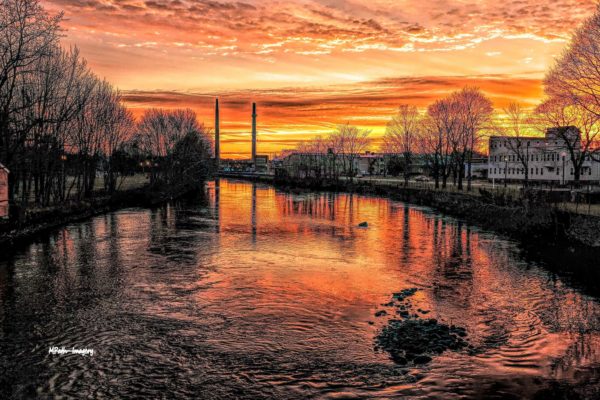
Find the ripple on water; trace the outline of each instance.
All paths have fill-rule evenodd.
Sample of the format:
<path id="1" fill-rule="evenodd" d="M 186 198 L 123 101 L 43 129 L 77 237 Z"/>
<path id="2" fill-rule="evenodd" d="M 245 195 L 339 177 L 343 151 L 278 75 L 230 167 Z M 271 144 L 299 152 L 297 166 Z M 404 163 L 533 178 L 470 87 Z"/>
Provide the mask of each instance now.
<path id="1" fill-rule="evenodd" d="M 600 398 L 600 314 L 597 299 L 584 295 L 521 256 L 515 243 L 428 210 L 382 199 L 331 193 L 295 196 L 264 186 L 222 180 L 218 199 L 211 184 L 208 202 L 187 201 L 153 209 L 129 209 L 73 224 L 36 242 L 0 265 L 0 386 L 15 398 L 56 397 L 131 398 L 216 398 L 266 399 L 345 398 L 531 398 L 540 391 L 549 399 L 565 393 L 574 398 Z M 385 354 L 373 351 L 374 339 L 386 322 L 373 316 L 399 290 L 409 287 L 421 288 L 410 299 L 411 313 L 419 309 L 444 324 L 464 326 L 476 354 L 445 352 L 423 367 L 396 366 Z M 48 346 L 94 348 L 95 357 L 49 355 Z M 368 221 L 369 229 L 356 229 L 361 221 Z"/>

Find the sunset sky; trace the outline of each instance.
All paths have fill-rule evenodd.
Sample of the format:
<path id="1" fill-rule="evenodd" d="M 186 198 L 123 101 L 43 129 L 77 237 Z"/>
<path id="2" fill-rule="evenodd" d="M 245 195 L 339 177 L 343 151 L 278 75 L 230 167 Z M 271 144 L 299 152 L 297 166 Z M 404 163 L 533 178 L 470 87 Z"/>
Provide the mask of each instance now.
<path id="1" fill-rule="evenodd" d="M 122 90 L 129 106 L 138 114 L 148 107 L 191 107 L 208 127 L 213 127 L 213 99 L 218 95 L 222 105 L 222 156 L 227 157 L 246 157 L 250 150 L 250 102 L 258 102 L 259 153 L 268 154 L 292 147 L 300 140 L 329 132 L 338 124 L 348 122 L 371 130 L 375 139 L 382 135 L 386 123 L 401 103 L 409 103 L 424 107 L 433 100 L 467 84 L 480 86 L 491 98 L 499 109 L 515 99 L 527 106 L 534 105 L 542 96 L 541 80 L 545 70 L 566 45 L 573 29 L 594 11 L 596 0 L 509 0 L 505 1 L 423 0 L 242 0 L 238 1 L 218 0 L 44 0 L 43 4 L 53 12 L 65 10 L 65 45 L 78 45 L 95 72 L 113 83 Z"/>

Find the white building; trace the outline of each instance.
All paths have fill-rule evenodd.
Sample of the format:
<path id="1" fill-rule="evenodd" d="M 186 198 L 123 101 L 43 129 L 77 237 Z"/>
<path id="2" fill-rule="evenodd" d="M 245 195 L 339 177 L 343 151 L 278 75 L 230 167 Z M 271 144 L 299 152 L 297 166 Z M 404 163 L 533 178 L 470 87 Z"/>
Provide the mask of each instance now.
<path id="1" fill-rule="evenodd" d="M 528 181 L 536 182 L 565 184 L 574 181 L 574 170 L 566 140 L 574 144 L 575 149 L 580 148 L 580 130 L 575 127 L 548 128 L 545 137 L 526 137 L 492 136 L 489 140 L 489 167 L 488 180 L 522 182 L 526 178 L 525 170 L 526 166 L 529 172 Z M 600 182 L 600 163 L 589 159 L 584 161 L 580 176 L 580 182 Z"/>

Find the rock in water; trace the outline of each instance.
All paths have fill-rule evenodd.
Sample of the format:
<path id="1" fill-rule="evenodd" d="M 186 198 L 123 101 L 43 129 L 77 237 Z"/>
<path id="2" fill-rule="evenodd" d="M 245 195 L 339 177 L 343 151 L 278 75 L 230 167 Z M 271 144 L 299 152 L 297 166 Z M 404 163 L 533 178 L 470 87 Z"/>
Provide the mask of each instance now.
<path id="1" fill-rule="evenodd" d="M 447 326 L 432 319 L 427 320 L 415 319 L 408 319 L 406 320 L 390 320 L 387 326 L 385 326 L 376 338 L 377 346 L 382 349 L 390 353 L 392 359 L 401 359 L 403 356 L 407 361 L 411 361 L 416 365 L 421 364 L 425 364 L 431 361 L 431 355 L 440 354 L 447 350 L 459 350 L 465 348 L 468 344 L 461 335 L 464 334 L 464 330 L 460 328 Z"/>
<path id="2" fill-rule="evenodd" d="M 368 227 L 368 223 L 366 222 L 362 222 L 357 226 L 362 227 Z"/>
<path id="3" fill-rule="evenodd" d="M 376 338 L 376 347 L 389 353 L 393 361 L 400 365 L 411 363 L 415 365 L 423 365 L 429 363 L 433 356 L 440 354 L 447 350 L 456 351 L 470 347 L 465 338 L 467 334 L 464 328 L 453 325 L 449 326 L 439 322 L 435 319 L 421 319 L 417 313 L 410 316 L 411 305 L 408 299 L 417 292 L 418 288 L 409 288 L 393 294 L 393 300 L 400 303 L 396 312 L 404 319 L 390 319 L 387 325 L 382 328 Z M 424 310 L 419 309 L 423 314 Z"/>
<path id="4" fill-rule="evenodd" d="M 424 364 L 428 363 L 433 360 L 432 359 L 431 357 L 424 355 L 420 355 L 416 357 L 415 357 L 413 361 L 416 364 Z"/>

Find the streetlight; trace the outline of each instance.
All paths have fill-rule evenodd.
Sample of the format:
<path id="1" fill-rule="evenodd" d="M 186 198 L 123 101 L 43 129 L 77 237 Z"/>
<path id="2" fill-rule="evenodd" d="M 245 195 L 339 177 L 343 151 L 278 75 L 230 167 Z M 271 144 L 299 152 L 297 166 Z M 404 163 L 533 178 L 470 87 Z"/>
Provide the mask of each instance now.
<path id="1" fill-rule="evenodd" d="M 563 150 L 563 152 L 561 152 L 562 160 L 562 185 L 565 185 L 565 160 L 566 154 Z"/>

